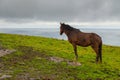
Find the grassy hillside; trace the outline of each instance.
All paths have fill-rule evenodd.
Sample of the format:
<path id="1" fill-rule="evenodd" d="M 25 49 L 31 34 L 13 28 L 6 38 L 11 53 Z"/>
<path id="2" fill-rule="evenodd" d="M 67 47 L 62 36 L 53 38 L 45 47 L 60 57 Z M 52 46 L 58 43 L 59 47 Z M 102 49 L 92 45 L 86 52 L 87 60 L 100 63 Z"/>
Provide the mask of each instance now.
<path id="1" fill-rule="evenodd" d="M 7 56 L 0 57 L 0 76 L 7 75 L 11 75 L 11 77 L 7 79 L 10 80 L 116 80 L 120 79 L 120 47 L 106 46 L 105 44 L 103 47 L 103 63 L 101 64 L 96 64 L 95 62 L 95 58 L 96 54 L 95 53 L 91 48 L 92 47 L 83 48 L 85 47 L 78 47 L 79 59 L 78 61 L 83 65 L 79 66 L 75 66 L 69 65 L 64 61 L 57 63 L 49 60 L 50 57 L 58 57 L 66 59 L 71 61 L 74 59 L 75 55 L 74 56 L 72 45 L 67 41 L 54 39 L 41 37 L 30 36 L 22 35 L 4 34 L 0 33 L 0 47 L 3 49 L 7 49 L 16 50 L 14 53 L 6 55 Z"/>

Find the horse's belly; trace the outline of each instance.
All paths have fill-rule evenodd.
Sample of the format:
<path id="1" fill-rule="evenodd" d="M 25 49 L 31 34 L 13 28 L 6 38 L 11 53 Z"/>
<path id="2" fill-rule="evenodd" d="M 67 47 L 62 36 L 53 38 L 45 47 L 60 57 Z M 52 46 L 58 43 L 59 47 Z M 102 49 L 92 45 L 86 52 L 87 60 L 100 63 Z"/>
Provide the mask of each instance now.
<path id="1" fill-rule="evenodd" d="M 90 45 L 91 44 L 90 41 L 86 40 L 80 40 L 82 41 L 77 41 L 76 44 L 80 46 L 86 47 Z"/>

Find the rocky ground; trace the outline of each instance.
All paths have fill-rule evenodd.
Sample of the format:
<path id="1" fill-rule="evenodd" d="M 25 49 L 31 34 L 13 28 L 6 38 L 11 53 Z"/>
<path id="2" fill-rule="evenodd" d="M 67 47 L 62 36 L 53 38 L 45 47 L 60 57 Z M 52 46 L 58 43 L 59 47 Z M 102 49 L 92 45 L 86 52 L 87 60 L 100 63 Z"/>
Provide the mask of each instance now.
<path id="1" fill-rule="evenodd" d="M 4 49 L 0 49 L 0 57 L 1 57 L 8 54 L 15 52 L 15 50 Z"/>
<path id="2" fill-rule="evenodd" d="M 80 66 L 82 64 L 76 61 L 71 61 L 58 57 L 50 57 L 50 60 L 57 63 L 65 61 L 63 62 L 67 62 L 68 65 L 76 66 Z"/>
<path id="3" fill-rule="evenodd" d="M 70 61 L 66 59 L 58 57 L 52 57 L 48 56 L 50 57 L 43 57 L 46 59 L 50 61 L 52 61 L 56 63 L 66 62 L 68 65 L 75 66 L 79 66 L 82 64 L 76 61 Z M 14 53 L 16 50 L 5 49 L 1 48 L 0 51 L 0 57 L 4 56 L 8 54 Z M 12 76 L 13 75 L 5 74 L 0 73 L 0 80 L 7 80 L 5 79 L 9 80 Z M 37 80 L 36 78 L 32 78 L 28 79 L 28 76 L 24 75 L 25 76 L 19 76 L 20 78 L 20 80 L 22 79 L 23 80 Z M 50 80 L 48 79 L 42 78 L 42 80 L 44 79 L 45 80 Z M 39 80 L 40 80 L 40 78 L 38 79 Z"/>
<path id="4" fill-rule="evenodd" d="M 4 56 L 8 54 L 10 54 L 16 51 L 17 50 L 12 50 L 0 48 L 0 57 Z M 0 80 L 2 80 L 7 79 L 13 77 L 10 75 L 4 75 L 6 74 L 2 75 L 0 72 Z"/>

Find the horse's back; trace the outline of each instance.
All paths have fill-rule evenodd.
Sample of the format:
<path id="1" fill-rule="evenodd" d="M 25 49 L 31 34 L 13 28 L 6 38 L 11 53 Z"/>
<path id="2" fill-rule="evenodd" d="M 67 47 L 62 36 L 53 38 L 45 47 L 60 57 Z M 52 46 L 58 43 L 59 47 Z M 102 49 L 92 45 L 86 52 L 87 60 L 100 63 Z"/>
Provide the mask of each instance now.
<path id="1" fill-rule="evenodd" d="M 76 29 L 72 31 L 71 32 L 68 37 L 69 42 L 73 44 L 73 43 L 80 46 L 85 46 L 85 47 L 93 44 L 96 45 L 100 44 L 101 43 L 102 43 L 101 37 L 97 34 L 95 33 L 88 33 L 82 32 L 78 29 Z"/>

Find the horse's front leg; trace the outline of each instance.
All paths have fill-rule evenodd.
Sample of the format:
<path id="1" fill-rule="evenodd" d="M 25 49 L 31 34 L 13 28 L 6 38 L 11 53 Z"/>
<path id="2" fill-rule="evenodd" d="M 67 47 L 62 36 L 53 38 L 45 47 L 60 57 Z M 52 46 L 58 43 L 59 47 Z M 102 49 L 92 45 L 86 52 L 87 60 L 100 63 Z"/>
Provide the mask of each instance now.
<path id="1" fill-rule="evenodd" d="M 74 51 L 76 58 L 76 62 L 78 59 L 77 49 L 77 45 L 76 44 L 72 44 L 74 49 Z"/>

